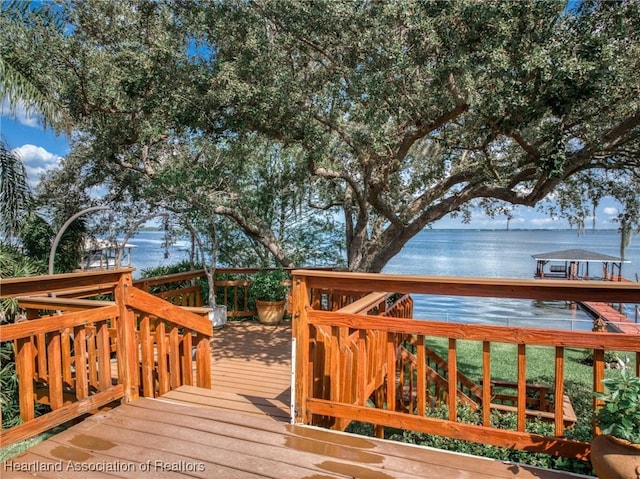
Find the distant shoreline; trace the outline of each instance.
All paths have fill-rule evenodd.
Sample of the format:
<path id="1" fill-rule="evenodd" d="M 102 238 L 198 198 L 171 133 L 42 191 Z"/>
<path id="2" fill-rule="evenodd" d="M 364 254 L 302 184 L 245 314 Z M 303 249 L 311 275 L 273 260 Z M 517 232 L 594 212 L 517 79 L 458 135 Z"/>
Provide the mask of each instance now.
<path id="1" fill-rule="evenodd" d="M 578 234 L 579 230 L 572 228 L 491 228 L 479 228 L 471 226 L 462 226 L 460 227 L 449 227 L 445 228 L 439 227 L 425 228 L 420 231 L 427 231 L 431 230 L 438 231 L 459 231 L 463 230 L 478 231 L 540 231 L 563 232 L 574 231 Z M 583 234 L 587 234 L 590 232 L 617 232 L 618 228 L 599 228 L 593 229 L 589 228 L 580 231 Z M 137 232 L 157 232 L 164 231 L 162 227 L 156 226 L 146 226 L 138 229 Z"/>
<path id="2" fill-rule="evenodd" d="M 578 233 L 578 230 L 574 228 L 508 228 L 510 229 L 502 228 L 474 228 L 470 226 L 469 227 L 457 228 L 426 228 L 421 231 L 466 231 L 464 230 L 473 231 L 503 231 L 507 233 L 514 231 L 572 231 Z M 618 228 L 597 228 L 594 230 L 590 228 L 580 232 L 580 234 L 587 234 L 595 232 L 606 232 L 610 231 L 617 232 Z"/>

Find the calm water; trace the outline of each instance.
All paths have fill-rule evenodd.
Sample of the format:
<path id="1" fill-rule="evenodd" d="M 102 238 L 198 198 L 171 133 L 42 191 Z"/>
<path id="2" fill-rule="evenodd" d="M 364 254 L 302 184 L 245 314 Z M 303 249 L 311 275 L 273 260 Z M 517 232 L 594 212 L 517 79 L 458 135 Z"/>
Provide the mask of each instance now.
<path id="1" fill-rule="evenodd" d="M 587 231 L 579 237 L 575 231 L 555 230 L 516 230 L 512 231 L 474 230 L 434 230 L 424 231 L 412 239 L 405 247 L 386 267 L 383 272 L 400 274 L 532 278 L 535 267 L 534 254 L 575 248 L 589 250 L 619 257 L 619 234 L 614 230 Z M 472 298 L 414 295 L 416 317 L 454 322 L 494 324 L 590 330 L 592 326 L 591 320 L 584 312 L 570 309 L 563 301 L 558 303 L 484 298 Z M 188 241 L 180 241 L 169 248 L 169 258 L 164 259 L 163 231 L 142 231 L 129 241 L 137 246 L 133 253 L 133 262 L 137 270 L 135 275 L 139 276 L 141 270 L 161 265 L 169 265 L 188 258 Z M 623 264 L 623 276 L 635 280 L 635 275 L 640 273 L 640 238 L 633 238 L 625 256 L 632 262 Z"/>
<path id="2" fill-rule="evenodd" d="M 540 253 L 570 249 L 583 249 L 619 257 L 619 234 L 615 231 L 588 231 L 580 237 L 575 231 L 541 230 L 502 231 L 482 230 L 477 231 L 461 230 L 425 230 L 415 237 L 384 269 L 385 273 L 520 278 L 532 278 L 535 268 L 535 262 L 531 256 Z M 590 330 L 592 326 L 591 318 L 581 310 L 574 310 L 563 302 L 536 302 L 521 300 L 452 297 L 419 295 L 414 297 L 416 317 L 454 322 L 495 324 L 536 327 Z M 640 241 L 635 237 L 626 252 L 626 257 L 632 263 L 625 263 L 622 268 L 624 277 L 635 279 L 635 274 L 640 274 Z"/>
<path id="3" fill-rule="evenodd" d="M 136 246 L 132 252 L 132 263 L 135 268 L 134 277 L 138 278 L 141 274 L 143 270 L 153 268 L 160 266 L 168 266 L 189 258 L 188 251 L 190 247 L 190 242 L 185 240 L 179 240 L 165 249 L 164 231 L 140 231 L 127 242 Z M 168 257 L 165 258 L 165 251 L 168 251 Z"/>

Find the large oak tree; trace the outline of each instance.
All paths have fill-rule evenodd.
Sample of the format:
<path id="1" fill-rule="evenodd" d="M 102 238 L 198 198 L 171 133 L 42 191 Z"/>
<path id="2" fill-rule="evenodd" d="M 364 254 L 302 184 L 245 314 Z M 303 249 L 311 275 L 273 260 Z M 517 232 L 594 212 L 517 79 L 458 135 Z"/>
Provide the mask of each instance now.
<path id="1" fill-rule="evenodd" d="M 570 189 L 571 178 L 586 178 L 599 191 L 591 197 L 617 192 L 604 187 L 614 178 L 620 192 L 638 180 L 640 121 L 638 73 L 640 69 L 640 7 L 637 1 L 584 2 L 573 12 L 561 1 L 453 1 L 343 2 L 255 0 L 210 2 L 71 2 L 51 11 L 71 26 L 62 35 L 52 36 L 33 57 L 43 72 L 60 79 L 60 98 L 77 121 L 90 170 L 107 178 L 114 191 L 127 191 L 134 196 L 162 190 L 161 201 L 177 199 L 232 219 L 250 238 L 266 247 L 281 264 L 293 263 L 285 241 L 264 218 L 243 175 L 252 171 L 242 166 L 255 156 L 238 154 L 254 140 L 260 149 L 268 141 L 297 162 L 290 183 L 299 209 L 341 213 L 350 270 L 379 271 L 418 232 L 449 214 L 467 215 L 475 205 L 494 210 L 502 205 L 537 205 L 551 194 Z"/>

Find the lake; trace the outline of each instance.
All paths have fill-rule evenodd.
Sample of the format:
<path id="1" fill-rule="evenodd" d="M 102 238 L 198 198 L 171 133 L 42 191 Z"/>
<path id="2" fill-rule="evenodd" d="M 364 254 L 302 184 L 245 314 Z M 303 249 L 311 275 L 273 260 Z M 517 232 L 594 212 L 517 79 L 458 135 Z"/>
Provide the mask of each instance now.
<path id="1" fill-rule="evenodd" d="M 581 236 L 574 230 L 455 230 L 433 229 L 422 231 L 407 244 L 399 254 L 390 261 L 384 269 L 384 273 L 423 275 L 532 278 L 535 268 L 534 254 L 570 249 L 583 249 L 619 257 L 619 233 L 614 230 L 585 231 Z M 537 302 L 521 300 L 414 295 L 414 310 L 416 318 L 475 324 L 493 324 L 585 330 L 590 330 L 592 326 L 591 318 L 583 311 L 573 309 L 564 302 Z M 137 270 L 135 276 L 139 276 L 141 270 L 161 265 L 169 265 L 188 258 L 189 241 L 181 241 L 169 247 L 169 258 L 164 258 L 165 249 L 163 245 L 164 231 L 142 231 L 129 241 L 137 246 L 133 253 L 133 263 Z M 623 265 L 623 276 L 635 280 L 640 271 L 640 238 L 633 238 L 625 256 L 630 262 Z"/>
<path id="2" fill-rule="evenodd" d="M 580 237 L 575 230 L 434 230 L 424 230 L 411 240 L 400 253 L 387 264 L 383 272 L 405 274 L 518 278 L 533 278 L 535 263 L 532 256 L 536 254 L 569 249 L 583 249 L 619 257 L 619 233 L 614 230 L 585 231 Z M 564 302 L 537 302 L 521 300 L 414 295 L 414 315 L 418 318 L 473 324 L 495 324 L 519 326 L 586 330 L 592 329 L 592 320 L 584 311 L 574 309 Z M 635 280 L 635 275 L 640 273 L 640 242 L 632 240 L 631 245 L 627 248 L 626 257 L 630 262 L 622 265 L 623 276 Z"/>

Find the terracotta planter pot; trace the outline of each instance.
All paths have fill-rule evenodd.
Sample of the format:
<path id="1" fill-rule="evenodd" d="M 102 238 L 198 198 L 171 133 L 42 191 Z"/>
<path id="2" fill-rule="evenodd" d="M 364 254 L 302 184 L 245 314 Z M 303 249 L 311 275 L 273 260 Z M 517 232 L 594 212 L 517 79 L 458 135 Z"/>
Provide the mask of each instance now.
<path id="1" fill-rule="evenodd" d="M 640 444 L 634 444 L 624 440 L 608 435 L 599 435 L 593 439 L 591 446 L 591 462 L 594 470 L 600 479 L 640 479 Z"/>
<path id="2" fill-rule="evenodd" d="M 255 300 L 259 320 L 262 324 L 271 325 L 277 325 L 283 318 L 285 310 L 285 302 L 283 301 L 274 302 Z"/>

